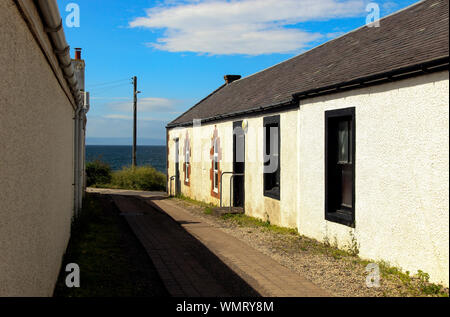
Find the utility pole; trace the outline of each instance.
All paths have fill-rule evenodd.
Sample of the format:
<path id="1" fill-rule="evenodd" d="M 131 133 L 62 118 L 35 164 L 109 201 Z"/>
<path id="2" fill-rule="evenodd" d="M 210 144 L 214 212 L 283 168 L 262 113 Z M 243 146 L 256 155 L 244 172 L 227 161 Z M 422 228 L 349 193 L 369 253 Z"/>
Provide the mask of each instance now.
<path id="1" fill-rule="evenodd" d="M 136 163 L 136 151 L 137 139 L 136 141 L 137 135 L 137 93 L 138 95 L 137 86 L 137 78 L 135 75 L 133 78 L 134 93 L 133 114 L 133 138 L 132 159 L 132 167 L 135 168 L 137 164 Z"/>

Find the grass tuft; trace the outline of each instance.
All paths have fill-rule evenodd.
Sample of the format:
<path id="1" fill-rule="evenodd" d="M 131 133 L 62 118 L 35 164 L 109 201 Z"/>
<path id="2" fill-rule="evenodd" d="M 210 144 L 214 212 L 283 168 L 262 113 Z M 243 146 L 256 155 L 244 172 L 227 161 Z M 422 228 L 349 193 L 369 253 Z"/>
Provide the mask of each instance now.
<path id="1" fill-rule="evenodd" d="M 265 221 L 252 217 L 248 216 L 244 214 L 227 214 L 222 216 L 222 219 L 232 221 L 241 226 L 248 227 L 259 227 L 272 232 L 283 234 L 298 235 L 297 229 L 282 227 L 270 224 L 270 221 Z"/>
<path id="2" fill-rule="evenodd" d="M 87 182 L 87 186 L 102 188 L 127 189 L 130 190 L 158 191 L 166 191 L 166 175 L 158 171 L 154 168 L 150 166 L 142 166 L 134 168 L 130 167 L 124 167 L 123 170 L 111 172 L 109 165 L 103 162 L 99 158 L 96 161 L 88 163 L 86 166 Z"/>
<path id="3" fill-rule="evenodd" d="M 154 168 L 150 166 L 141 166 L 143 167 L 129 168 L 126 167 L 119 171 L 112 173 L 112 179 L 111 184 L 117 188 L 126 189 L 136 190 L 159 191 L 164 191 L 166 188 L 166 177 L 164 173 L 159 172 Z"/>
<path id="4" fill-rule="evenodd" d="M 192 204 L 200 207 L 204 209 L 203 210 L 204 214 L 208 215 L 212 215 L 213 213 L 213 208 L 216 207 L 212 204 L 206 203 L 201 201 L 195 200 L 183 195 L 178 195 L 175 197 L 183 201 L 188 204 Z"/>

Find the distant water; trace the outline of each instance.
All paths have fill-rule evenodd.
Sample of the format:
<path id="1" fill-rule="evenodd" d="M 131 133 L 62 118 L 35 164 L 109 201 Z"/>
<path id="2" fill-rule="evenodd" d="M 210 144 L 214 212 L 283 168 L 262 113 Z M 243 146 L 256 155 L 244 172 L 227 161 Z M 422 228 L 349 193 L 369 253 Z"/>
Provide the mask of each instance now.
<path id="1" fill-rule="evenodd" d="M 86 145 L 86 161 L 89 162 L 99 159 L 104 162 L 109 164 L 112 170 L 119 170 L 126 166 L 131 166 L 132 158 L 132 146 L 106 146 Z M 151 165 L 157 170 L 166 173 L 166 146 L 137 146 L 137 166 L 147 165 Z"/>

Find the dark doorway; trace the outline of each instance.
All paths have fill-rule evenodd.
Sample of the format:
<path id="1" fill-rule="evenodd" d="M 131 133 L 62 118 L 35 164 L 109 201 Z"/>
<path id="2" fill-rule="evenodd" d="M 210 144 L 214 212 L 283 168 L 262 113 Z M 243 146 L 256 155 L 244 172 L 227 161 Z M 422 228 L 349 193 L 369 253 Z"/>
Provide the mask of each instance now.
<path id="1" fill-rule="evenodd" d="M 181 183 L 180 179 L 179 160 L 179 139 L 175 139 L 175 195 L 177 196 L 181 194 Z"/>
<path id="2" fill-rule="evenodd" d="M 245 135 L 244 131 L 242 127 L 242 121 L 238 121 L 233 123 L 233 173 L 238 174 L 245 174 Z M 245 193 L 244 176 L 234 176 L 233 181 L 233 207 L 244 207 L 245 197 Z"/>
<path id="3" fill-rule="evenodd" d="M 353 227 L 355 222 L 355 112 L 353 108 L 325 111 L 325 205 L 325 219 Z"/>

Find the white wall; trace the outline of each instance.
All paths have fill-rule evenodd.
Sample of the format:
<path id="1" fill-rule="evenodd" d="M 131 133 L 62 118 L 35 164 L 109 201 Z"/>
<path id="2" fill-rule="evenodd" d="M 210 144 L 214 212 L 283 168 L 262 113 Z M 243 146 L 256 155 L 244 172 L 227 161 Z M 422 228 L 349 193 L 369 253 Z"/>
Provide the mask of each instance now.
<path id="1" fill-rule="evenodd" d="M 232 171 L 232 152 L 233 148 L 232 131 L 232 122 L 223 123 L 212 124 L 194 128 L 193 127 L 177 129 L 173 129 L 169 131 L 169 140 L 168 145 L 169 149 L 168 164 L 168 169 L 169 177 L 175 175 L 175 144 L 174 139 L 179 137 L 180 169 L 181 190 L 184 195 L 200 201 L 219 205 L 220 199 L 211 196 L 211 187 L 210 171 L 212 164 L 210 153 L 214 131 L 216 128 L 220 141 L 220 145 L 222 157 L 220 161 L 220 171 Z M 185 142 L 187 135 L 190 141 L 191 153 L 191 172 L 189 186 L 184 184 L 184 180 L 185 174 L 183 170 L 183 165 L 185 162 L 184 152 Z M 225 181 L 223 198 L 225 206 L 229 204 L 229 195 L 226 189 L 229 183 L 229 177 L 224 176 Z M 175 193 L 175 182 L 172 180 L 172 193 Z"/>
<path id="2" fill-rule="evenodd" d="M 297 154 L 295 150 L 298 146 L 297 140 L 298 128 L 298 119 L 297 110 L 280 113 L 281 137 L 281 185 L 281 200 L 264 197 L 263 192 L 263 116 L 248 118 L 248 131 L 246 135 L 246 145 L 245 208 L 246 214 L 265 220 L 269 217 L 271 223 L 295 228 L 297 224 L 297 193 L 296 189 L 298 181 Z M 210 153 L 214 129 L 217 129 L 220 140 L 221 153 L 220 168 L 221 172 L 232 171 L 233 149 L 233 121 L 203 125 L 200 127 L 175 129 L 169 130 L 169 163 L 168 167 L 169 177 L 175 174 L 175 145 L 174 138 L 180 138 L 180 157 L 181 189 L 183 194 L 197 200 L 219 205 L 220 200 L 211 195 L 211 183 L 210 174 L 211 164 Z M 184 173 L 182 169 L 185 161 L 183 152 L 186 136 L 187 132 L 191 141 L 192 154 L 191 159 L 191 177 L 190 186 L 186 186 L 183 181 Z M 229 206 L 230 175 L 223 175 L 223 206 Z M 174 193 L 174 182 L 172 182 L 172 193 Z"/>
<path id="3" fill-rule="evenodd" d="M 0 61 L 2 78 L 0 82 L 0 151 L 1 155 L 0 172 L 0 296 L 52 296 L 61 263 L 69 238 L 73 204 L 73 119 L 74 113 L 72 105 L 60 86 L 45 57 L 29 30 L 13 0 L 1 0 L 0 6 Z M 36 10 L 33 17 L 39 21 Z"/>
<path id="4" fill-rule="evenodd" d="M 298 163 L 298 154 L 296 150 L 298 147 L 298 110 L 291 110 L 279 114 L 280 116 L 280 134 L 281 150 L 280 163 L 281 167 L 280 180 L 280 200 L 270 198 L 263 195 L 263 126 L 264 116 L 248 119 L 249 130 L 246 136 L 246 179 L 245 190 L 246 194 L 245 207 L 246 214 L 265 220 L 268 218 L 272 224 L 295 228 L 297 224 L 297 205 Z"/>
<path id="5" fill-rule="evenodd" d="M 302 101 L 299 113 L 299 127 L 300 131 L 299 162 L 300 174 L 298 192 L 299 199 L 298 228 L 301 234 L 323 241 L 327 238 L 343 247 L 350 243 L 351 231 L 360 245 L 360 257 L 387 261 L 413 273 L 422 270 L 430 274 L 433 281 L 448 285 L 449 255 L 449 129 L 449 89 L 448 72 L 446 71 L 388 84 Z M 355 173 L 356 191 L 356 229 L 324 220 L 324 111 L 348 107 L 356 107 L 356 169 Z"/>

